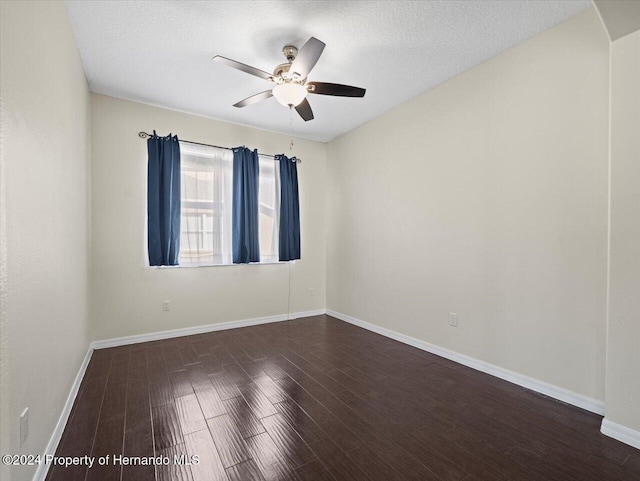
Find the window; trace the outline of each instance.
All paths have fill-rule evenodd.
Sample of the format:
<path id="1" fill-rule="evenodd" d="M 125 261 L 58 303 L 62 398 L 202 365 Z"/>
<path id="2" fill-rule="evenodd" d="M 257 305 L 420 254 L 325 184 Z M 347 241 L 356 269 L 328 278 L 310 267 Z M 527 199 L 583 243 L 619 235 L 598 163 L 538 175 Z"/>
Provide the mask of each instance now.
<path id="1" fill-rule="evenodd" d="M 278 244 L 279 230 L 279 213 L 280 209 L 279 200 L 280 192 L 278 171 L 275 160 L 270 157 L 259 155 L 259 237 L 261 262 L 279 262 Z"/>
<path id="2" fill-rule="evenodd" d="M 181 266 L 223 265 L 232 263 L 232 202 L 233 154 L 230 150 L 181 142 L 181 232 L 179 262 Z M 260 155 L 259 160 L 259 222 L 261 262 L 278 262 L 278 237 L 279 195 L 278 172 L 273 158 Z"/>

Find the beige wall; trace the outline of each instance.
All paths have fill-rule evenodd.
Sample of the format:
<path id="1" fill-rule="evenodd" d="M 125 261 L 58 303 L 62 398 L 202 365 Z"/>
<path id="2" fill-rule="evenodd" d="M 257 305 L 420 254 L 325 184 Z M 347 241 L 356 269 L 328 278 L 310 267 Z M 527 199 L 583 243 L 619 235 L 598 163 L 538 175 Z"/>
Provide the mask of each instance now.
<path id="1" fill-rule="evenodd" d="M 294 153 L 304 160 L 299 166 L 301 218 L 302 260 L 292 264 L 205 267 L 193 268 L 144 268 L 146 173 L 146 142 L 138 137 L 138 132 L 155 130 L 162 135 L 173 133 L 184 139 L 227 146 L 246 145 L 265 153 L 288 152 L 290 137 L 265 131 L 98 95 L 92 95 L 92 125 L 93 292 L 93 321 L 96 340 L 215 323 L 283 314 L 287 313 L 289 297 L 289 268 L 291 272 L 291 313 L 321 309 L 325 307 L 325 144 L 302 140 L 295 140 Z M 162 300 L 170 300 L 171 312 L 162 312 Z M 309 296 L 309 289 L 314 289 L 314 296 Z"/>
<path id="2" fill-rule="evenodd" d="M 606 419 L 640 432 L 640 196 L 640 30 L 615 41 L 611 45 L 611 168 L 610 270 L 609 303 L 607 340 Z"/>
<path id="3" fill-rule="evenodd" d="M 2 453 L 42 453 L 51 436 L 88 346 L 89 204 L 89 154 L 90 96 L 63 2 L 55 1 L 3 2 L 1 6 L 2 165 L 2 289 L 3 346 L 2 387 Z M 19 415 L 27 405 L 30 410 L 28 439 L 21 448 L 19 437 Z M 34 466 L 13 469 L 12 480 L 32 479 Z M 2 471 L 2 480 L 9 479 L 9 473 Z"/>
<path id="4" fill-rule="evenodd" d="M 591 9 L 408 102 L 330 143 L 328 151 L 328 184 L 327 308 L 391 329 L 602 401 L 604 394 L 607 243 L 608 40 L 595 11 Z M 459 313 L 459 328 L 448 326 L 448 312 Z"/>

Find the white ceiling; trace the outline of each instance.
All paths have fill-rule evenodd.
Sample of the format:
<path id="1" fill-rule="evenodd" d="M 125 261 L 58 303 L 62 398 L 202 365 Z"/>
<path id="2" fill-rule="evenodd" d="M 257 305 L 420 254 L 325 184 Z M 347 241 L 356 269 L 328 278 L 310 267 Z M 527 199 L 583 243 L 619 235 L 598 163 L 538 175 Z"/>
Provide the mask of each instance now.
<path id="1" fill-rule="evenodd" d="M 212 61 L 213 55 L 222 55 L 270 72 L 276 65 L 285 61 L 280 49 L 287 43 L 300 47 L 311 35 L 328 44 L 308 80 L 350 84 L 368 89 L 364 99 L 339 98 L 316 95 L 308 96 L 316 118 L 306 123 L 295 114 L 294 135 L 325 142 L 347 132 L 390 109 L 588 8 L 590 0 L 430 1 L 121 1 L 66 0 L 67 6 L 90 87 L 94 92 L 284 133 L 289 132 L 289 112 L 273 98 L 241 109 L 231 107 L 235 102 L 269 88 L 270 83 Z"/>

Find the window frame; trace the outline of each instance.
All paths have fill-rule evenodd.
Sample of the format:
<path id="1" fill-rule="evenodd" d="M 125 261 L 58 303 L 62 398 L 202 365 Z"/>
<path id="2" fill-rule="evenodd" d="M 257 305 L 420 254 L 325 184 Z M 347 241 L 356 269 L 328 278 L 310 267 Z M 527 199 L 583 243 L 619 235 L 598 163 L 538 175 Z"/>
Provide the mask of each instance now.
<path id="1" fill-rule="evenodd" d="M 147 229 L 148 223 L 146 201 L 146 194 L 145 197 L 145 213 L 144 236 L 144 258 L 145 260 L 144 267 L 150 269 L 179 269 L 206 268 L 250 266 L 285 264 L 295 263 L 297 260 L 282 261 L 278 259 L 278 246 L 276 242 L 275 260 L 272 255 L 270 260 L 256 262 L 242 263 L 229 263 L 185 265 L 181 264 L 170 266 L 166 265 L 158 266 L 153 266 L 149 265 L 148 254 L 148 246 L 147 242 L 148 234 Z M 274 228 L 279 236 L 279 208 L 280 204 L 279 179 L 279 173 L 277 167 L 277 161 L 269 156 L 259 154 L 260 161 L 265 158 L 269 159 L 273 162 L 274 172 L 274 184 L 276 199 L 273 210 L 276 214 L 276 220 Z M 259 202 L 258 207 L 259 216 L 264 210 L 270 208 Z M 209 148 L 223 150 L 222 148 L 211 146 L 203 146 Z M 182 204 L 181 206 L 181 219 L 182 217 Z M 181 176 L 182 174 L 182 166 L 181 168 Z M 184 142 L 180 141 L 181 145 Z"/>

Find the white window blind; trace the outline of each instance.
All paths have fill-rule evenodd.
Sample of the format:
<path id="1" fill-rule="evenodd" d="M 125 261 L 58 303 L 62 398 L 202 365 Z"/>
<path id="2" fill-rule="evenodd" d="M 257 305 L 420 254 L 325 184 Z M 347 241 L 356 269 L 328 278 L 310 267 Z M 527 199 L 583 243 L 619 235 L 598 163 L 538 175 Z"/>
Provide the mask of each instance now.
<path id="1" fill-rule="evenodd" d="M 279 228 L 279 213 L 280 209 L 279 200 L 280 195 L 279 178 L 279 171 L 277 164 L 273 158 L 260 155 L 259 158 L 259 232 L 260 254 L 260 261 L 265 263 L 274 262 L 278 262 L 279 258 L 278 248 Z"/>

